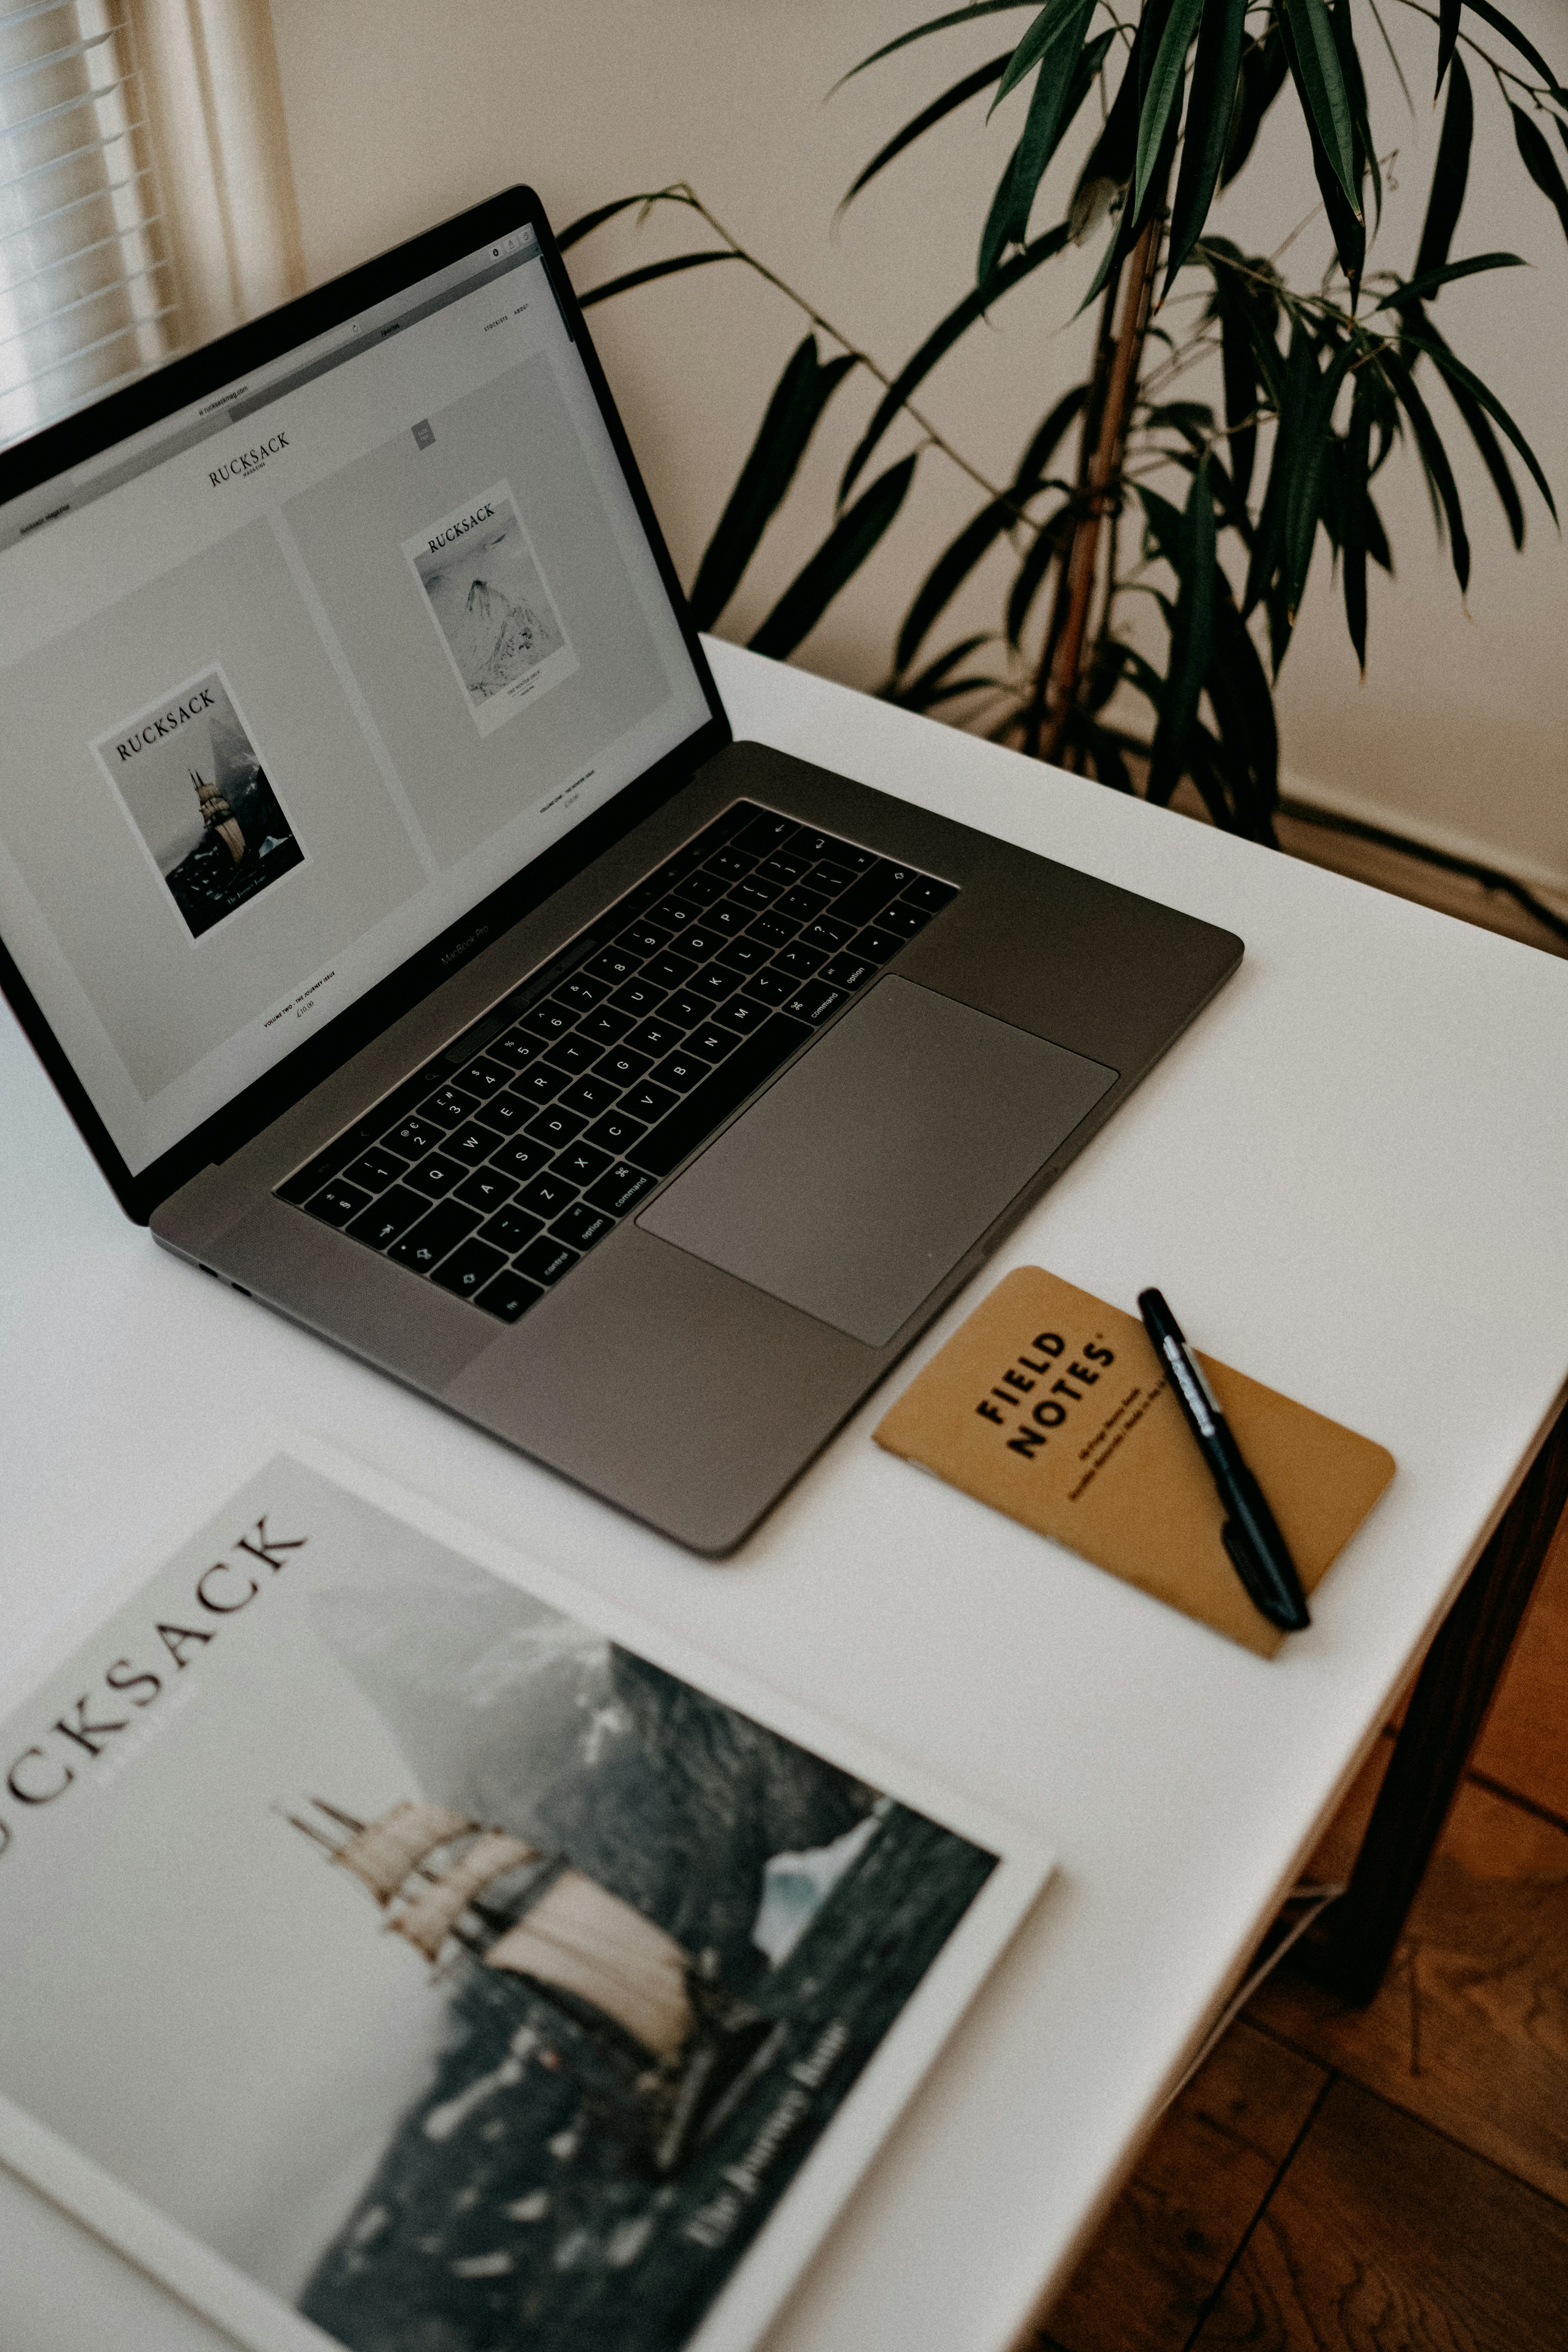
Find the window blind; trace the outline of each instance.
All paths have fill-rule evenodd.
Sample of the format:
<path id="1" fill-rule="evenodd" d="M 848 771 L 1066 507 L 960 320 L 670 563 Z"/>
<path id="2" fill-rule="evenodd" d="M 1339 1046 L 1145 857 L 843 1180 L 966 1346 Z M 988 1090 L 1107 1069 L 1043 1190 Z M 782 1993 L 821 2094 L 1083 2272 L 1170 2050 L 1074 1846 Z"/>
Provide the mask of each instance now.
<path id="1" fill-rule="evenodd" d="M 176 290 L 131 29 L 110 0 L 0 0 L 0 446 L 11 442 L 169 356 L 180 341 Z"/>

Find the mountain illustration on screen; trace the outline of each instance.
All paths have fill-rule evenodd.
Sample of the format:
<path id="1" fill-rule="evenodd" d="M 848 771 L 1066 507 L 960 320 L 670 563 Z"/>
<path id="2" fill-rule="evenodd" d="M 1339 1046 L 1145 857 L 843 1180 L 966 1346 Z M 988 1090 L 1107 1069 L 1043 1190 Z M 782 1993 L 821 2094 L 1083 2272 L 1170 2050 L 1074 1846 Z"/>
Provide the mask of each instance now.
<path id="1" fill-rule="evenodd" d="M 418 567 L 435 614 L 467 691 L 475 702 L 481 702 L 517 684 L 563 646 L 563 635 L 514 517 L 509 514 L 501 528 L 436 565 L 421 562 Z"/>

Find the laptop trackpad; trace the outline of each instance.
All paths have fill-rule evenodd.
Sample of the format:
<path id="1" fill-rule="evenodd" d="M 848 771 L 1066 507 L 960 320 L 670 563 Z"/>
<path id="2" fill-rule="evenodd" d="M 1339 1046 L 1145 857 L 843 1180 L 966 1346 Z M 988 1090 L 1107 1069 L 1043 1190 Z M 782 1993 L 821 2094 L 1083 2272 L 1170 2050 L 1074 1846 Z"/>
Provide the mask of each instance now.
<path id="1" fill-rule="evenodd" d="M 637 1219 L 644 1229 L 871 1346 L 885 1345 L 1115 1081 L 1117 1072 L 914 982 L 884 977 Z"/>

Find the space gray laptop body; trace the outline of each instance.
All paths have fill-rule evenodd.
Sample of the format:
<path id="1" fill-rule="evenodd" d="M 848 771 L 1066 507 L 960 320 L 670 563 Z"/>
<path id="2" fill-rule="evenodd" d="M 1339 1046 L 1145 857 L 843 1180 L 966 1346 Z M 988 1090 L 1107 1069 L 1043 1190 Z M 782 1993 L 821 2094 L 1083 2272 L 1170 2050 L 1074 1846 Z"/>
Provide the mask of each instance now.
<path id="1" fill-rule="evenodd" d="M 1240 961 L 1235 936 L 758 745 L 734 742 L 538 199 L 519 188 L 36 437 L 1 462 L 0 970 L 9 998 L 124 1205 L 162 1244 L 703 1553 L 730 1551 L 1117 1107 Z"/>

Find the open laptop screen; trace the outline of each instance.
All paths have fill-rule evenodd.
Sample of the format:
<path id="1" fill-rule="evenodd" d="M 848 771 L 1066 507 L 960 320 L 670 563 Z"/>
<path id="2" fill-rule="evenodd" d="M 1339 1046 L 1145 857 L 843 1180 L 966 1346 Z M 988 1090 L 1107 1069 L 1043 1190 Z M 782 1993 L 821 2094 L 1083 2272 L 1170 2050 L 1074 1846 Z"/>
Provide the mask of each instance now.
<path id="1" fill-rule="evenodd" d="M 132 1175 L 158 1158 L 710 719 L 708 697 L 531 227 L 512 230 L 114 446 L 0 508 L 0 934 Z"/>

